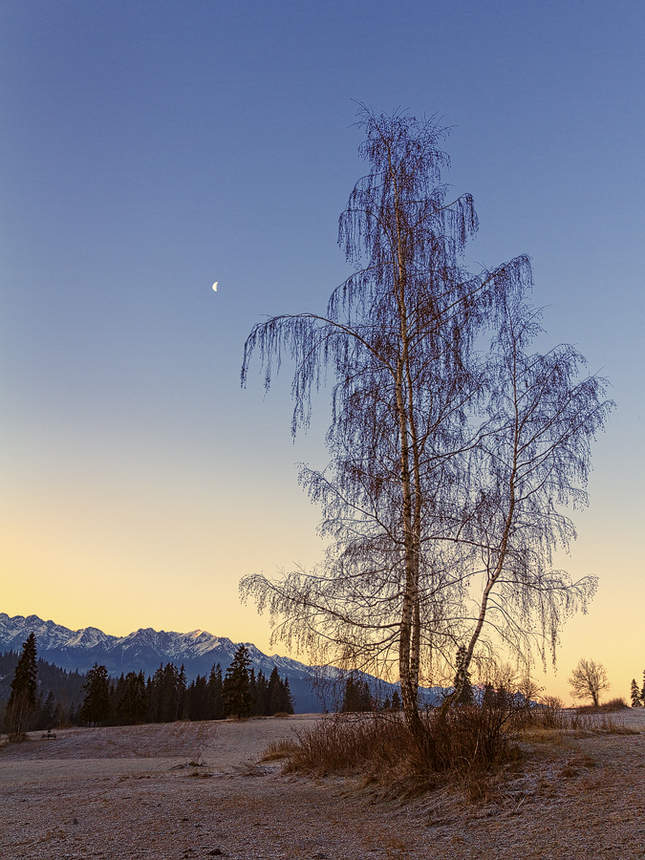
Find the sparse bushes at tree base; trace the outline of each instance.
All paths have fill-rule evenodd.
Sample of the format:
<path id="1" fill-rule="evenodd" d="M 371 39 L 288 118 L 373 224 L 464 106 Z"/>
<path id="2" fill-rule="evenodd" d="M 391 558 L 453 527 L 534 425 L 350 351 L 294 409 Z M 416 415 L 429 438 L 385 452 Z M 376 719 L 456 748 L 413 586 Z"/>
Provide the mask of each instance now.
<path id="1" fill-rule="evenodd" d="M 629 707 L 627 702 L 623 697 L 611 699 L 607 702 L 596 706 L 592 705 L 588 706 L 581 706 L 577 708 L 577 712 L 581 714 L 602 713 L 619 711 Z"/>
<path id="2" fill-rule="evenodd" d="M 322 718 L 309 731 L 296 732 L 295 739 L 272 744 L 265 752 L 263 761 L 285 760 L 282 773 L 301 773 L 318 775 L 341 774 L 362 777 L 363 786 L 374 788 L 381 796 L 403 798 L 419 795 L 450 782 L 460 787 L 471 802 L 486 801 L 496 780 L 495 772 L 524 759 L 519 743 L 531 745 L 545 743 L 561 745 L 566 737 L 588 737 L 598 733 L 633 734 L 634 729 L 613 723 L 607 716 L 600 721 L 575 710 L 564 710 L 560 700 L 551 698 L 542 707 L 528 706 L 505 692 L 488 690 L 483 702 L 453 707 L 444 712 L 439 708 L 422 713 L 420 731 L 413 734 L 401 715 L 379 712 L 368 714 L 338 714 Z M 621 699 L 602 708 L 620 709 L 626 705 Z"/>
<path id="3" fill-rule="evenodd" d="M 268 749 L 266 754 L 272 758 L 280 757 L 281 752 L 287 759 L 283 772 L 305 772 L 323 775 L 330 773 L 350 773 L 363 775 L 366 784 L 378 783 L 387 786 L 396 794 L 411 795 L 431 790 L 451 774 L 464 782 L 471 797 L 478 800 L 482 790 L 482 776 L 492 769 L 519 756 L 517 750 L 510 742 L 511 730 L 519 715 L 519 710 L 504 693 L 496 694 L 493 702 L 455 707 L 443 713 L 438 709 L 422 714 L 420 732 L 412 732 L 401 717 L 380 713 L 368 715 L 351 715 L 341 714 L 322 719 L 310 731 L 298 733 L 296 743 L 281 750 Z"/>

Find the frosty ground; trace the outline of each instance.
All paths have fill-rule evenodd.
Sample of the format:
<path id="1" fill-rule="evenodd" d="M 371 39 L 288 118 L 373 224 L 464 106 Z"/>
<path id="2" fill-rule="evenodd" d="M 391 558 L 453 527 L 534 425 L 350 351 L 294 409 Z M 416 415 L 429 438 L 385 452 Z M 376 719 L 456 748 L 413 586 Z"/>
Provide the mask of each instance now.
<path id="1" fill-rule="evenodd" d="M 352 777 L 281 776 L 279 762 L 260 762 L 262 752 L 270 744 L 312 727 L 316 715 L 299 715 L 291 718 L 63 730 L 51 741 L 34 732 L 27 743 L 5 746 L 0 752 L 0 784 L 3 800 L 0 821 L 0 857 L 4 860 L 43 858 L 50 860 L 138 858 L 161 860 L 222 856 L 238 860 L 290 858 L 353 860 L 376 858 L 549 858 L 645 858 L 645 734 L 610 734 L 605 731 L 568 734 L 523 745 L 523 761 L 493 780 L 484 802 L 470 804 L 458 786 L 446 786 L 410 801 L 384 800 Z M 645 712 L 626 710 L 611 717 L 615 726 L 625 725 L 645 733 Z"/>

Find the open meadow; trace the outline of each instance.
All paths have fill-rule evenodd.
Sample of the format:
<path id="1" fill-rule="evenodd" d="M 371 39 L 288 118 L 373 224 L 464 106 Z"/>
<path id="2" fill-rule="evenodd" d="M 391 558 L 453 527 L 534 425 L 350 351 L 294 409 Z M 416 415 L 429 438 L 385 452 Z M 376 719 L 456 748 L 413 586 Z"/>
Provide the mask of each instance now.
<path id="1" fill-rule="evenodd" d="M 473 804 L 466 799 L 463 788 L 447 785 L 407 801 L 381 798 L 371 786 L 362 786 L 353 777 L 281 775 L 281 761 L 260 761 L 267 746 L 312 727 L 318 717 L 305 715 L 236 722 L 181 722 L 161 725 L 61 730 L 53 741 L 32 732 L 28 743 L 5 745 L 0 752 L 1 813 L 0 818 L 0 859 L 5 860 L 72 860 L 140 858 L 160 860 L 222 856 L 238 860 L 290 858 L 361 860 L 368 858 L 554 858 L 645 858 L 645 734 L 622 734 L 623 727 L 645 733 L 645 711 L 626 710 L 606 718 L 594 716 L 595 726 L 584 732 L 536 733 L 521 740 L 522 759 L 492 779 L 483 800 Z"/>

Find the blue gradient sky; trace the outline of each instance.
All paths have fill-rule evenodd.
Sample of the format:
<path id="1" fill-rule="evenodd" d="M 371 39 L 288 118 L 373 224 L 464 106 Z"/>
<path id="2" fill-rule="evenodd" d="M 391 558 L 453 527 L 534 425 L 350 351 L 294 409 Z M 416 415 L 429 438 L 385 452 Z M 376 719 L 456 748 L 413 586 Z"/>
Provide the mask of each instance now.
<path id="1" fill-rule="evenodd" d="M 362 168 L 353 99 L 387 111 L 399 106 L 418 114 L 436 114 L 453 130 L 446 145 L 454 166 L 446 177 L 457 193 L 473 192 L 482 227 L 467 258 L 490 266 L 526 251 L 534 260 L 536 305 L 545 307 L 546 344 L 573 341 L 589 360 L 589 370 L 609 376 L 618 408 L 595 448 L 590 510 L 576 516 L 580 539 L 562 564 L 575 576 L 596 573 L 601 587 L 589 614 L 572 620 L 564 631 L 558 674 L 546 677 L 549 691 L 566 696 L 568 672 L 582 655 L 606 663 L 615 694 L 628 694 L 629 680 L 645 668 L 643 529 L 643 311 L 645 8 L 641 2 L 514 2 L 353 0 L 341 3 L 103 0 L 5 0 L 0 9 L 1 308 L 0 319 L 0 611 L 41 615 L 73 628 L 94 625 L 116 635 L 144 626 L 183 631 L 202 628 L 268 649 L 268 621 L 238 603 L 237 584 L 242 574 L 316 562 L 323 548 L 315 533 L 318 514 L 296 484 L 296 462 L 326 463 L 322 440 L 329 418 L 328 394 L 322 394 L 311 431 L 291 444 L 288 374 L 264 399 L 259 375 L 242 392 L 238 376 L 244 338 L 262 315 L 323 309 L 328 293 L 349 273 L 335 242 L 337 219 Z"/>

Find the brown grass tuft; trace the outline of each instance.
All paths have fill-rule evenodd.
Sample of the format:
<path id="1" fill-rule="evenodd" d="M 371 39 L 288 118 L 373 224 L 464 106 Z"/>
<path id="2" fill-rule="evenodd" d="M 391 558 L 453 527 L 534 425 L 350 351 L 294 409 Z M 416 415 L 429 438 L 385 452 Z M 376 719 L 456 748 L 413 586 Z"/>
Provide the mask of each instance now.
<path id="1" fill-rule="evenodd" d="M 621 697 L 612 699 L 607 702 L 597 706 L 591 705 L 578 707 L 577 710 L 579 714 L 589 714 L 615 712 L 623 710 L 629 707 L 625 699 Z"/>
<path id="2" fill-rule="evenodd" d="M 620 723 L 617 723 L 613 720 L 604 716 L 600 724 L 596 726 L 594 730 L 598 733 L 620 735 L 637 735 L 641 732 L 637 730 Z"/>
<path id="3" fill-rule="evenodd" d="M 280 760 L 290 757 L 296 750 L 297 746 L 296 742 L 287 739 L 271 742 L 264 750 L 259 759 L 260 762 L 264 762 Z"/>
<path id="4" fill-rule="evenodd" d="M 502 693 L 492 695 L 484 704 L 454 707 L 443 714 L 439 709 L 422 714 L 419 732 L 413 733 L 399 714 L 341 714 L 324 718 L 308 731 L 296 734 L 296 741 L 291 745 L 274 745 L 265 752 L 263 760 L 286 757 L 283 773 L 303 772 L 322 776 L 332 773 L 361 775 L 361 784 L 395 796 L 407 798 L 428 792 L 452 777 L 461 785 L 467 797 L 477 802 L 489 797 L 488 773 L 505 763 L 517 759 L 520 751 L 509 743 L 515 720 L 520 720 L 513 698 Z"/>

